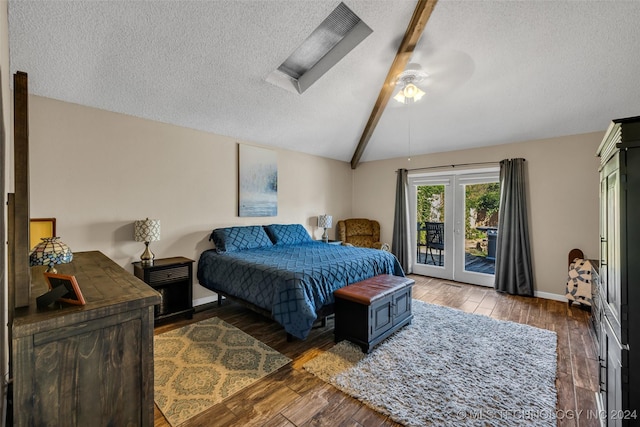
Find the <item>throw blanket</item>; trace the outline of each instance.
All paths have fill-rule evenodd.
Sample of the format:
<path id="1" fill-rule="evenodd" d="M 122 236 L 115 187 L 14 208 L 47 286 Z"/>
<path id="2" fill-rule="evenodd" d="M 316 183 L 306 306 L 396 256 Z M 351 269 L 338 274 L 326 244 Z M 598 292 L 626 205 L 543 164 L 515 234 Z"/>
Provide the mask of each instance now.
<path id="1" fill-rule="evenodd" d="M 576 259 L 570 264 L 566 290 L 566 298 L 570 301 L 574 301 L 591 306 L 592 304 L 592 287 L 591 282 L 592 266 L 589 260 L 581 259 Z"/>

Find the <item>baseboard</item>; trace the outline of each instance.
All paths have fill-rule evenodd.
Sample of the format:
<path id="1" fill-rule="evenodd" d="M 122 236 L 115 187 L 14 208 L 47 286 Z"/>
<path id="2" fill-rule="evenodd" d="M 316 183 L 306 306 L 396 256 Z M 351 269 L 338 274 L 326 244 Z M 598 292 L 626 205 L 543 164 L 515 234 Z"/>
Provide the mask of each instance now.
<path id="1" fill-rule="evenodd" d="M 544 292 L 534 291 L 534 296 L 545 299 L 554 300 L 563 302 L 567 302 L 567 298 L 563 295 L 546 292 Z"/>
<path id="2" fill-rule="evenodd" d="M 215 302 L 217 302 L 217 294 L 212 295 L 214 296 L 209 296 L 193 300 L 193 307 L 197 307 L 198 306 L 208 304 Z"/>

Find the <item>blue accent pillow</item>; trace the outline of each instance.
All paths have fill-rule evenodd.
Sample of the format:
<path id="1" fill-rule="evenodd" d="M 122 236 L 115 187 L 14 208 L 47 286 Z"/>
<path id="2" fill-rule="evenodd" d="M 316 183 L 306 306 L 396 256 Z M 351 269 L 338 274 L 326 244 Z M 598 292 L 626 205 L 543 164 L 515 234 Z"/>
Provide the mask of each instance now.
<path id="1" fill-rule="evenodd" d="M 210 238 L 214 243 L 218 252 L 229 252 L 274 246 L 262 226 L 237 226 L 233 227 L 221 228 L 213 230 Z"/>
<path id="2" fill-rule="evenodd" d="M 297 243 L 312 242 L 313 240 L 305 228 L 300 224 L 272 224 L 265 227 L 267 233 L 274 245 L 297 244 Z"/>

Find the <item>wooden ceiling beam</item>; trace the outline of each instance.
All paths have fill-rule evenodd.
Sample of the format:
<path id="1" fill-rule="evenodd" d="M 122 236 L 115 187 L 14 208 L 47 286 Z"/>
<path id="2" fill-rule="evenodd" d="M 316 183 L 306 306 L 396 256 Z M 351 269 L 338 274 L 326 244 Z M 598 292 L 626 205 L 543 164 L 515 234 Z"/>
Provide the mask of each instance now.
<path id="1" fill-rule="evenodd" d="M 402 41 L 377 99 L 352 158 L 351 163 L 351 168 L 356 169 L 362 155 L 378 123 L 395 88 L 395 82 L 398 74 L 404 71 L 423 32 L 427 22 L 438 0 L 418 0 L 417 4 Z"/>

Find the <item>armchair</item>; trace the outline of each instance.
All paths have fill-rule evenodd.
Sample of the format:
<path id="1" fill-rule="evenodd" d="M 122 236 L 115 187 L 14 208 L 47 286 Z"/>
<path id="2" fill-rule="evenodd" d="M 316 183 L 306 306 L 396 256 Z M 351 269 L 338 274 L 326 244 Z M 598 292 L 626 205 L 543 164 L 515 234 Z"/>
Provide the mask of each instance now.
<path id="1" fill-rule="evenodd" d="M 378 221 L 361 218 L 357 218 L 338 221 L 337 225 L 339 238 L 344 244 L 349 244 L 355 246 L 381 249 L 385 246 L 389 246 L 380 242 L 380 226 Z"/>

